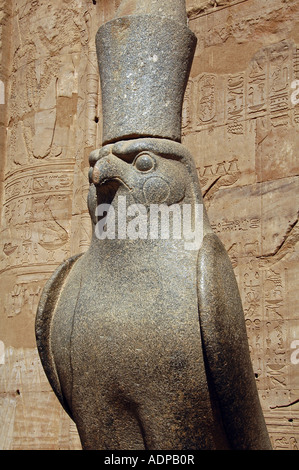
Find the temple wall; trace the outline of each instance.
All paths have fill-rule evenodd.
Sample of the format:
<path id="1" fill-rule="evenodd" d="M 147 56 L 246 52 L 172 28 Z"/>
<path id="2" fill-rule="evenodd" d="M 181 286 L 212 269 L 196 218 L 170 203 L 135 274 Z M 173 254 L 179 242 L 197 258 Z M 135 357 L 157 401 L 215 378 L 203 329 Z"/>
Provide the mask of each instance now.
<path id="1" fill-rule="evenodd" d="M 198 36 L 198 44 L 184 103 L 183 118 L 183 142 L 193 154 L 211 223 L 230 254 L 242 297 L 254 370 L 266 421 L 274 449 L 299 449 L 299 392 L 298 253 L 298 172 L 299 82 L 299 5 L 297 0 L 187 0 L 189 26 Z M 99 25 L 111 18 L 120 1 L 104 0 L 10 0 L 0 0 L 0 151 L 0 197 L 1 219 L 0 255 L 0 443 L 2 450 L 37 449 L 81 449 L 75 426 L 60 406 L 49 385 L 39 361 L 34 334 L 35 313 L 41 291 L 46 281 L 61 262 L 72 255 L 85 251 L 89 244 L 90 224 L 86 201 L 88 186 L 88 153 L 101 144 L 101 108 L 94 38 Z"/>

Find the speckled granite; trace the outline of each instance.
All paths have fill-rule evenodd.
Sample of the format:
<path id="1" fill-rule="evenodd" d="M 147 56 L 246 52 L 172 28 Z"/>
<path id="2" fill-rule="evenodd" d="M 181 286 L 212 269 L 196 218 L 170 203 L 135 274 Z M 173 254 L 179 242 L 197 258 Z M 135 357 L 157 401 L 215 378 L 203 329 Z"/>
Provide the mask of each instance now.
<path id="1" fill-rule="evenodd" d="M 90 186 L 88 205 L 94 230 L 90 246 L 85 254 L 67 261 L 53 274 L 42 295 L 36 319 L 37 344 L 47 376 L 60 402 L 76 423 L 83 449 L 129 450 L 267 449 L 271 447 L 260 405 L 250 358 L 243 311 L 232 267 L 225 249 L 211 229 L 205 209 L 201 220 L 202 238 L 197 249 L 186 249 L 186 233 L 180 238 L 173 236 L 177 226 L 172 227 L 169 238 L 155 237 L 129 237 L 124 235 L 125 226 L 119 216 L 114 229 L 119 236 L 102 238 L 96 230 L 101 219 L 95 210 L 102 204 L 109 204 L 116 213 L 120 201 L 126 201 L 126 210 L 143 206 L 147 217 L 152 204 L 162 204 L 166 207 L 204 206 L 192 155 L 180 143 L 180 127 L 181 105 L 195 45 L 193 36 L 182 22 L 153 15 L 133 15 L 115 19 L 101 28 L 97 38 L 98 51 L 103 51 L 104 57 L 99 57 L 103 95 L 104 130 L 103 147 L 90 154 Z M 147 235 L 151 227 L 148 217 L 146 223 Z"/>

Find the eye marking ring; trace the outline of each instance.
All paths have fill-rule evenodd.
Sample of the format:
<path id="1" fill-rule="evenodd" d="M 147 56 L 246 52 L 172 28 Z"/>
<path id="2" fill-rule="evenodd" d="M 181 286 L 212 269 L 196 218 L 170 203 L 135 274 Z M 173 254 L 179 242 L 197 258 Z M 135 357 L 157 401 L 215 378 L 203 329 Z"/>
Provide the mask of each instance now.
<path id="1" fill-rule="evenodd" d="M 154 167 L 155 165 L 155 161 L 153 157 L 148 153 L 147 152 L 143 152 L 139 154 L 138 154 L 133 163 L 133 164 L 138 171 L 143 172 L 147 172 L 151 171 Z"/>
<path id="2" fill-rule="evenodd" d="M 146 202 L 150 204 L 159 204 L 167 201 L 170 195 L 170 188 L 169 183 L 162 178 L 157 176 L 153 176 L 146 179 L 146 180 L 143 186 L 143 192 Z"/>

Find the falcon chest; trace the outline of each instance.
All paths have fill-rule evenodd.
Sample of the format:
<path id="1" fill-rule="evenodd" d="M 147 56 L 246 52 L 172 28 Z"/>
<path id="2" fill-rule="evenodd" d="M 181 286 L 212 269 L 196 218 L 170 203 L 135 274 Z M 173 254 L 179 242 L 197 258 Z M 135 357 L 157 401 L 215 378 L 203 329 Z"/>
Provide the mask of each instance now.
<path id="1" fill-rule="evenodd" d="M 62 328 L 69 331 L 62 341 L 71 343 L 71 361 L 74 378 L 77 372 L 79 377 L 85 374 L 87 367 L 100 376 L 104 376 L 111 383 L 121 383 L 123 388 L 130 387 L 134 384 L 144 390 L 148 382 L 161 380 L 166 377 L 184 381 L 191 380 L 191 376 L 204 374 L 197 303 L 196 252 L 182 250 L 179 243 L 161 241 L 121 241 L 113 240 L 103 244 L 96 257 L 93 247 L 78 261 L 72 272 L 71 292 L 67 282 L 65 286 L 53 320 L 53 346 L 61 352 L 66 350 L 65 345 L 55 339 Z M 86 359 L 94 357 L 92 364 Z"/>

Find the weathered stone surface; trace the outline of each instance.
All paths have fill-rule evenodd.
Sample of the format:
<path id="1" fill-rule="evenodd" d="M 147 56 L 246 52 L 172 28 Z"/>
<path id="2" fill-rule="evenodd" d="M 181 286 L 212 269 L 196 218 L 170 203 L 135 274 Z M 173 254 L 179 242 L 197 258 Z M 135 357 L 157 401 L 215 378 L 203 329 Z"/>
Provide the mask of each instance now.
<path id="1" fill-rule="evenodd" d="M 79 449 L 80 445 L 75 424 L 70 420 L 61 407 L 56 406 L 57 400 L 52 391 L 42 368 L 36 348 L 20 348 L 6 347 L 0 366 L 0 384 L 1 390 L 5 390 L 5 394 L 1 393 L 0 402 L 0 434 L 1 450 L 64 450 Z"/>
<path id="2" fill-rule="evenodd" d="M 150 238 L 150 219 L 146 223 L 146 236 L 130 237 L 99 237 L 97 218 L 93 218 L 95 232 L 89 250 L 79 258 L 64 263 L 47 284 L 41 298 L 36 323 L 37 343 L 47 375 L 61 403 L 77 424 L 83 448 L 91 450 L 142 450 L 227 449 L 270 449 L 270 443 L 260 406 L 248 348 L 245 322 L 237 286 L 227 253 L 211 229 L 205 214 L 203 220 L 203 239 L 192 249 L 186 249 L 187 235 Z M 107 200 L 117 213 L 120 198 L 126 198 L 127 210 L 134 204 L 141 204 L 148 211 L 152 209 L 146 196 L 155 197 L 154 204 L 176 205 L 180 208 L 187 204 L 203 204 L 192 158 L 181 144 L 164 139 L 151 138 L 125 141 L 106 146 L 91 155 L 89 208 L 92 215 L 97 205 Z M 123 214 L 118 212 L 117 231 L 130 228 L 119 219 Z M 160 181 L 168 185 L 168 192 L 161 191 Z M 150 184 L 150 193 L 143 192 Z M 149 169 L 148 160 L 154 162 Z"/>
<path id="3" fill-rule="evenodd" d="M 237 277 L 244 309 L 252 359 L 261 401 L 274 449 L 298 449 L 298 362 L 296 354 L 298 328 L 296 318 L 296 294 L 295 265 L 298 260 L 298 206 L 292 196 L 298 193 L 297 135 L 298 117 L 298 105 L 291 101 L 293 82 L 298 79 L 298 4 L 294 2 L 252 2 L 227 2 L 231 7 L 204 4 L 205 10 L 194 10 L 194 2 L 188 2 L 190 26 L 196 33 L 199 40 L 185 102 L 183 140 L 195 157 L 204 196 L 212 226 L 228 250 Z"/>
<path id="4" fill-rule="evenodd" d="M 159 18 L 164 17 L 173 20 L 182 24 L 186 25 L 187 21 L 186 9 L 184 3 L 180 0 L 173 0 L 171 3 L 167 0 L 159 0 L 154 1 L 140 0 L 122 0 L 116 12 L 115 17 L 121 17 L 129 15 L 140 15 L 138 14 L 147 15 L 154 15 Z"/>
<path id="5" fill-rule="evenodd" d="M 189 25 L 198 38 L 196 54 L 185 99 L 183 127 L 183 142 L 195 159 L 212 226 L 229 251 L 236 273 L 246 317 L 247 330 L 257 384 L 272 443 L 275 449 L 298 449 L 298 341 L 298 243 L 295 194 L 287 189 L 298 174 L 296 167 L 297 146 L 293 132 L 298 128 L 299 105 L 290 102 L 292 80 L 299 79 L 298 69 L 299 21 L 297 0 L 261 0 L 233 1 L 187 0 Z M 80 448 L 78 442 L 69 437 L 69 419 L 46 384 L 43 372 L 34 361 L 33 368 L 38 371 L 34 397 L 30 391 L 22 404 L 22 389 L 30 383 L 32 376 L 26 364 L 31 364 L 20 351 L 34 348 L 34 311 L 30 302 L 57 265 L 71 255 L 88 249 L 90 237 L 90 220 L 86 205 L 88 161 L 89 152 L 101 144 L 101 104 L 98 98 L 98 75 L 94 38 L 99 25 L 113 18 L 120 1 L 74 1 L 30 2 L 23 0 L 8 2 L 2 0 L 0 4 L 1 18 L 0 32 L 1 48 L 1 79 L 5 84 L 6 106 L 0 104 L 1 132 L 0 144 L 6 156 L 0 163 L 5 171 L 2 178 L 0 197 L 3 203 L 1 226 L 1 290 L 4 294 L 1 309 L 1 337 L 7 351 L 14 347 L 16 360 L 10 361 L 6 353 L 4 364 L 0 364 L 2 404 L 1 448 L 26 447 L 59 449 L 61 445 L 60 430 L 64 430 L 64 448 Z M 34 212 L 42 212 L 49 193 L 53 196 L 49 201 L 54 216 L 69 234 L 69 242 L 57 251 L 49 252 L 30 242 L 26 247 L 18 233 L 24 222 L 23 201 L 31 196 L 32 188 L 23 193 L 25 181 L 39 175 L 40 160 L 32 158 L 35 112 L 56 108 L 57 121 L 50 155 L 44 158 L 47 163 L 41 176 L 42 186 L 32 196 L 40 201 L 34 204 Z M 48 185 L 49 175 L 67 175 L 71 179 L 69 212 L 54 208 L 66 197 L 55 184 Z M 274 109 L 275 88 L 271 86 L 272 76 L 286 77 L 285 68 L 290 76 L 283 89 L 289 98 L 287 110 Z M 229 104 L 234 89 L 228 85 L 230 76 L 243 74 L 244 80 L 236 89 L 241 116 L 241 126 L 232 122 Z M 278 45 L 285 40 L 292 45 L 283 66 L 276 60 L 265 56 L 271 45 Z M 18 389 L 21 393 L 15 397 L 21 407 L 16 415 L 12 395 Z M 58 77 L 57 89 L 63 100 L 57 100 L 51 78 Z M 22 377 L 10 389 L 7 377 L 19 377 L 22 369 Z M 247 111 L 252 106 L 258 106 L 262 97 L 267 109 Z M 48 403 L 44 398 L 46 389 L 52 397 Z M 37 413 L 31 408 L 30 399 L 36 404 Z M 27 226 L 37 226 L 37 222 L 28 221 Z M 193 85 L 197 87 L 193 94 L 189 92 Z M 280 135 L 285 143 L 279 147 Z M 57 418 L 48 417 L 53 410 Z M 264 259 L 258 258 L 262 254 L 270 255 Z M 278 151 L 272 152 L 272 143 Z"/>
<path id="6" fill-rule="evenodd" d="M 74 250 L 81 251 L 90 231 L 89 221 L 84 222 L 85 214 L 89 219 L 85 193 L 87 170 L 84 176 L 84 184 L 78 183 L 84 170 L 85 147 L 96 146 L 96 121 L 98 98 L 98 75 L 94 39 L 98 25 L 93 26 L 91 19 L 95 6 L 91 3 L 91 9 L 81 2 L 33 2 L 22 1 L 0 2 L 1 22 L 1 79 L 5 86 L 5 103 L 0 103 L 1 127 L 1 144 L 5 158 L 1 158 L 1 222 L 0 283 L 3 302 L 1 306 L 1 340 L 5 353 L 0 367 L 1 385 L 1 449 L 42 448 L 81 448 L 77 440 L 70 439 L 69 426 L 76 433 L 75 427 L 67 416 L 63 415 L 57 405 L 42 369 L 36 365 L 36 347 L 34 330 L 35 312 L 42 289 L 56 266 Z M 27 388 L 31 382 L 31 368 L 37 375 L 34 391 Z M 94 72 L 92 68 L 92 53 L 95 57 Z M 15 378 L 14 386 L 10 387 L 11 377 Z M 76 191 L 72 184 L 76 178 Z M 34 356 L 32 368 L 30 354 Z M 77 116 L 82 118 L 77 126 Z"/>
<path id="7" fill-rule="evenodd" d="M 182 104 L 196 43 L 196 38 L 187 27 L 176 21 L 154 15 L 132 15 L 114 19 L 100 28 L 96 37 L 97 50 L 101 80 L 103 123 L 103 144 L 134 137 L 162 137 L 177 141 L 181 141 L 181 114 Z"/>
<path id="8" fill-rule="evenodd" d="M 153 1 L 155 15 L 141 14 L 121 17 L 107 23 L 99 29 L 96 39 L 102 91 L 103 128 L 103 148 L 91 152 L 90 159 L 88 207 L 94 228 L 90 246 L 85 254 L 70 258 L 58 268 L 43 290 L 36 317 L 36 338 L 41 360 L 48 378 L 61 404 L 76 423 L 84 450 L 221 450 L 261 450 L 272 449 L 260 403 L 250 357 L 245 321 L 240 296 L 230 260 L 218 237 L 212 231 L 204 208 L 197 173 L 192 157 L 180 143 L 181 115 L 182 100 L 194 52 L 195 38 L 181 22 L 157 17 L 163 6 Z M 173 213 L 171 230 L 168 214 L 168 235 L 161 233 L 166 224 L 157 218 L 157 234 L 153 236 L 152 207 L 179 212 L 179 219 Z M 126 220 L 136 209 L 145 221 Z M 189 229 L 187 233 L 185 215 L 187 206 L 190 210 Z M 200 206 L 202 215 L 195 217 Z M 119 208 L 123 200 L 126 207 Z M 230 85 L 236 87 L 234 79 Z M 192 246 L 190 236 L 193 229 Z"/>

